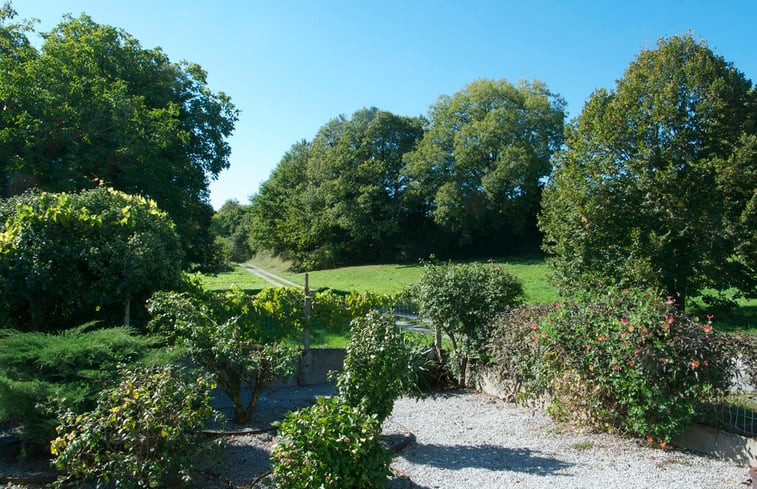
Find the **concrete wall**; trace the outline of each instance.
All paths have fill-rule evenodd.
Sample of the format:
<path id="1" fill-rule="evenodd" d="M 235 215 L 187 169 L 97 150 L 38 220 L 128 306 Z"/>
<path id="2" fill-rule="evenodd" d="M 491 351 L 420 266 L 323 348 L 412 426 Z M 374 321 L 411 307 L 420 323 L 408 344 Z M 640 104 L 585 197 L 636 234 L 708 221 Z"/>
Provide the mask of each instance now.
<path id="1" fill-rule="evenodd" d="M 345 355 L 345 349 L 335 349 L 317 348 L 304 351 L 296 366 L 295 373 L 290 377 L 277 380 L 274 384 L 275 386 L 290 385 L 298 385 L 302 386 L 322 384 L 330 381 L 328 377 L 330 372 L 342 372 Z"/>

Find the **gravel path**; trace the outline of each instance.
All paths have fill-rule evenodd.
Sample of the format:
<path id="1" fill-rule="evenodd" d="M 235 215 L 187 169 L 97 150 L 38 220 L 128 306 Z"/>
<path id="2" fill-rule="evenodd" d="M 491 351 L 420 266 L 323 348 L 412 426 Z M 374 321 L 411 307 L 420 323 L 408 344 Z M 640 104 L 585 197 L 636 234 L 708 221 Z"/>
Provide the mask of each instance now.
<path id="1" fill-rule="evenodd" d="M 686 488 L 707 489 L 746 488 L 747 468 L 698 455 L 674 451 L 664 451 L 643 446 L 636 441 L 603 434 L 584 434 L 558 425 L 542 413 L 505 403 L 482 394 L 470 392 L 444 393 L 419 402 L 407 399 L 397 400 L 391 419 L 407 427 L 417 439 L 394 460 L 392 467 L 408 475 L 413 484 L 404 487 L 429 488 L 594 488 Z"/>
<path id="2" fill-rule="evenodd" d="M 458 391 L 436 395 L 421 401 L 399 399 L 386 426 L 393 434 L 407 428 L 415 438 L 394 458 L 392 469 L 403 476 L 394 478 L 389 484 L 390 489 L 417 488 L 492 488 L 631 489 L 638 488 L 747 489 L 747 468 L 694 454 L 654 449 L 610 435 L 581 433 L 557 424 L 542 413 L 503 402 L 480 393 L 468 391 Z M 246 488 L 270 469 L 269 454 L 275 440 L 271 432 L 228 436 L 220 464 L 205 467 L 196 481 L 196 488 Z M 261 396 L 250 425 L 224 429 L 240 430 L 265 429 L 289 411 L 312 404 L 318 395 L 335 395 L 333 385 L 305 387 L 279 387 Z M 0 475 L 16 475 L 8 460 L 0 458 Z M 217 406 L 228 415 L 231 411 L 229 402 L 220 397 Z M 11 484 L 0 487 L 24 487 Z"/>

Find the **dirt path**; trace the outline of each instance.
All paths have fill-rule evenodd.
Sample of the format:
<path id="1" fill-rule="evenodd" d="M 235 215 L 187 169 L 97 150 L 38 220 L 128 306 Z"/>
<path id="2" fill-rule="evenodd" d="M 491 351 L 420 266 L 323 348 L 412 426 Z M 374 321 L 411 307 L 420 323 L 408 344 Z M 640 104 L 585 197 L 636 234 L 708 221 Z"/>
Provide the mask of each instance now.
<path id="1" fill-rule="evenodd" d="M 239 264 L 243 269 L 257 276 L 278 287 L 288 287 L 303 288 L 303 286 L 290 281 L 282 277 L 278 276 L 259 267 L 253 265 Z"/>

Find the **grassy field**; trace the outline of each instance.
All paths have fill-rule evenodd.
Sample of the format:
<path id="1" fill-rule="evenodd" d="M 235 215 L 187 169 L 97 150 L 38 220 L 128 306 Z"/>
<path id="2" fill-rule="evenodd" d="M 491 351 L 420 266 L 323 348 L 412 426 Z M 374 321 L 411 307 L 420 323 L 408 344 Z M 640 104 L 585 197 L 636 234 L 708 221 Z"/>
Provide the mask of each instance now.
<path id="1" fill-rule="evenodd" d="M 423 272 L 422 266 L 389 264 L 347 267 L 309 272 L 309 282 L 312 290 L 327 288 L 348 292 L 355 291 L 359 292 L 394 293 L 413 283 Z M 543 258 L 519 258 L 495 260 L 494 263 L 504 265 L 508 271 L 520 279 L 524 286 L 526 303 L 553 302 L 558 300 L 557 290 L 548 281 L 548 268 Z M 714 326 L 721 331 L 757 334 L 757 300 L 740 299 L 738 308 L 728 313 L 716 313 L 713 322 Z M 244 290 L 253 292 L 271 285 L 236 265 L 233 271 L 212 276 L 202 276 L 204 287 L 213 290 L 224 290 L 236 286 Z M 270 271 L 300 285 L 304 283 L 304 273 L 294 273 L 287 271 L 288 264 L 278 259 L 267 257 L 257 257 L 249 263 Z M 694 301 L 694 306 L 688 309 L 691 314 L 702 319 L 709 313 L 700 302 Z M 331 341 L 325 333 L 319 340 Z"/>

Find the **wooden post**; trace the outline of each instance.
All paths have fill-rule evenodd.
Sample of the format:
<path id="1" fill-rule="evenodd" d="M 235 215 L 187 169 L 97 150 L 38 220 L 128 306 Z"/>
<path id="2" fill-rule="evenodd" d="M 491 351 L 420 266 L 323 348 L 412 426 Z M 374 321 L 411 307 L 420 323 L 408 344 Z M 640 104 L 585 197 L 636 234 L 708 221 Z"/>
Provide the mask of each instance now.
<path id="1" fill-rule="evenodd" d="M 312 304 L 310 296 L 309 283 L 309 274 L 305 272 L 304 292 L 305 290 L 304 305 L 304 316 L 305 324 L 303 341 L 305 350 L 310 350 L 310 318 L 311 314 Z"/>

